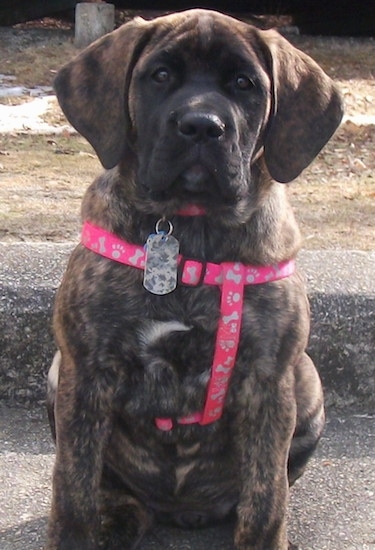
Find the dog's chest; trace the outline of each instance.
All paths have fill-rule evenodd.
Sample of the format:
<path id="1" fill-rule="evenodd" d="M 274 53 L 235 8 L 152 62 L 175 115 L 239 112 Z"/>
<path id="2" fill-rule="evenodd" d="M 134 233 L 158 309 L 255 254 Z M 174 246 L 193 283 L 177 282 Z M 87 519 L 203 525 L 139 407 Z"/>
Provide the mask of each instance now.
<path id="1" fill-rule="evenodd" d="M 179 522 L 179 515 L 191 510 L 199 511 L 205 518 L 224 517 L 233 506 L 238 496 L 238 488 L 236 476 L 237 467 L 233 444 L 226 420 L 210 427 L 198 426 L 177 426 L 169 432 L 160 431 L 143 419 L 137 425 L 131 423 L 116 423 L 106 456 L 106 462 L 112 472 L 144 502 L 153 509 L 161 520 L 170 520 Z"/>

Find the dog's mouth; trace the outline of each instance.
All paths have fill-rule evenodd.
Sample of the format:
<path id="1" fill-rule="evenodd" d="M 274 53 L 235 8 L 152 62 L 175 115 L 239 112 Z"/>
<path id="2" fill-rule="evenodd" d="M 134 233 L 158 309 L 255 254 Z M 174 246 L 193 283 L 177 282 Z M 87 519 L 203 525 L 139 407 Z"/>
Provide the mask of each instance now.
<path id="1" fill-rule="evenodd" d="M 217 173 L 214 173 L 216 169 L 211 169 L 201 162 L 195 162 L 186 168 L 176 176 L 169 185 L 168 184 L 153 187 L 148 190 L 148 195 L 151 200 L 157 202 L 166 202 L 172 200 L 178 200 L 184 204 L 195 204 L 204 207 L 215 204 L 235 204 L 235 197 L 229 191 L 228 186 L 221 186 L 218 181 Z"/>
<path id="2" fill-rule="evenodd" d="M 213 179 L 208 170 L 203 164 L 196 163 L 183 171 L 169 184 L 157 186 L 150 188 L 148 192 L 150 199 L 159 202 L 164 202 L 169 200 L 178 198 L 185 202 L 204 203 L 208 200 L 213 197 L 215 186 L 212 180 Z"/>

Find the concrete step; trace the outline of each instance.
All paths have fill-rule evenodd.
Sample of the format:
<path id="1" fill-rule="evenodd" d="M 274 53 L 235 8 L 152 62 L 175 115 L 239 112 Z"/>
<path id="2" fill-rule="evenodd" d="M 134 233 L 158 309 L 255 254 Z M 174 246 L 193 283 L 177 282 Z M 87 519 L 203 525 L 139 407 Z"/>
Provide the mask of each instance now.
<path id="1" fill-rule="evenodd" d="M 327 405 L 342 409 L 352 405 L 358 410 L 369 412 L 375 411 L 375 252 L 328 250 L 324 251 L 303 251 L 299 257 L 299 265 L 306 274 L 312 313 L 311 337 L 309 351 L 320 371 L 325 388 Z M 54 352 L 54 345 L 51 330 L 52 308 L 55 294 L 73 244 L 31 243 L 0 244 L 0 399 L 21 403 L 44 402 L 46 374 Z"/>
<path id="2" fill-rule="evenodd" d="M 292 490 L 290 506 L 290 539 L 300 545 L 301 550 L 375 550 L 375 417 L 365 414 L 340 414 L 330 411 L 326 430 L 320 445 L 305 474 L 296 484 Z M 54 448 L 51 441 L 45 412 L 41 409 L 33 409 L 0 407 L 0 550 L 41 550 L 45 541 L 46 524 L 51 492 L 51 476 L 54 458 Z M 142 543 L 140 550 L 232 550 L 232 525 L 220 525 L 209 529 L 188 531 L 157 526 Z"/>

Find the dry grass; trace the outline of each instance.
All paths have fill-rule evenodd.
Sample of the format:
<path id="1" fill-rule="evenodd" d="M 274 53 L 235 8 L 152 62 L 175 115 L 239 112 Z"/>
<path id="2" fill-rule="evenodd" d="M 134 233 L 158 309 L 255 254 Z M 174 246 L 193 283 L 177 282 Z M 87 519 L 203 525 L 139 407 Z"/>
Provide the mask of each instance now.
<path id="1" fill-rule="evenodd" d="M 57 70 L 61 63 L 62 58 L 67 59 L 71 58 L 76 52 L 72 44 L 66 43 L 49 47 L 45 45 L 20 51 L 12 55 L 11 59 L 7 59 L 2 69 L 5 74 L 9 73 L 17 77 L 17 82 L 22 82 L 23 85 L 32 87 L 35 85 L 50 85 Z"/>
<path id="2" fill-rule="evenodd" d="M 305 247 L 310 249 L 341 248 L 368 250 L 373 250 L 375 245 L 374 237 L 375 209 L 375 157 L 373 153 L 375 142 L 374 126 L 360 127 L 348 122 L 339 131 L 314 162 L 289 188 L 292 202 L 302 229 L 305 240 Z"/>
<path id="3" fill-rule="evenodd" d="M 295 45 L 313 57 L 319 64 L 338 84 L 344 97 L 347 115 L 363 114 L 368 115 L 375 115 L 375 41 L 370 39 L 335 38 L 318 37 L 297 37 L 293 39 Z"/>
<path id="4" fill-rule="evenodd" d="M 75 240 L 79 230 L 79 215 L 81 199 L 86 188 L 100 170 L 100 165 L 90 146 L 80 136 L 49 138 L 45 136 L 24 135 L 22 136 L 0 136 L 0 240 L 7 241 L 30 240 L 34 241 L 45 240 L 56 241 Z"/>
<path id="5" fill-rule="evenodd" d="M 48 35 L 40 34 L 30 34 L 29 40 L 26 32 L 19 34 L 10 34 L 8 29 L 2 29 L 0 36 L 0 48 L 2 60 L 1 65 L 0 72 L 6 75 L 15 76 L 16 80 L 11 84 L 26 86 L 31 88 L 37 86 L 50 86 L 57 71 L 63 64 L 74 56 L 77 52 L 73 45 L 72 38 L 69 34 L 55 35 L 48 39 Z"/>

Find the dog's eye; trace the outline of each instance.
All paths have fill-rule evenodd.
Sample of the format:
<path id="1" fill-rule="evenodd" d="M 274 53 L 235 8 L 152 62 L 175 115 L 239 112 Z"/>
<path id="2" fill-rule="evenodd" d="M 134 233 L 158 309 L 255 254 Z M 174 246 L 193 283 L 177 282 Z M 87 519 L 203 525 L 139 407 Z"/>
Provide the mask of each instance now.
<path id="1" fill-rule="evenodd" d="M 158 83 L 165 83 L 169 81 L 170 79 L 170 74 L 168 69 L 164 67 L 161 67 L 154 71 L 152 75 L 153 80 L 157 82 Z"/>
<path id="2" fill-rule="evenodd" d="M 247 76 L 243 74 L 240 74 L 236 76 L 235 83 L 237 89 L 244 90 L 248 90 L 254 87 L 254 82 Z"/>

